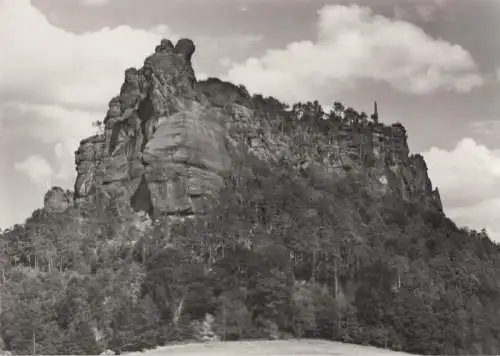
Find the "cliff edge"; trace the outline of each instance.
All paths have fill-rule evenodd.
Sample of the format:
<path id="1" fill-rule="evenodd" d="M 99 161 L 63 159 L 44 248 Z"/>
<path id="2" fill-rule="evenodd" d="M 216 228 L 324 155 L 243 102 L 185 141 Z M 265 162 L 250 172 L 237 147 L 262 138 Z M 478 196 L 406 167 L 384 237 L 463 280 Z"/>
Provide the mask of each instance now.
<path id="1" fill-rule="evenodd" d="M 215 196 L 230 173 L 235 151 L 252 152 L 261 159 L 272 161 L 286 160 L 301 172 L 306 169 L 333 177 L 344 177 L 354 174 L 362 175 L 375 195 L 393 193 L 407 201 L 420 204 L 430 209 L 441 211 L 442 206 L 438 190 L 433 188 L 422 155 L 409 155 L 406 130 L 401 124 L 385 125 L 378 122 L 378 112 L 372 114 L 372 120 L 342 107 L 325 114 L 317 103 L 297 104 L 291 109 L 259 95 L 250 96 L 245 88 L 213 78 L 198 83 L 191 62 L 196 47 L 190 39 L 182 39 L 175 45 L 165 38 L 155 49 L 155 53 L 147 57 L 142 68 L 127 68 L 119 94 L 110 100 L 108 111 L 103 121 L 103 132 L 81 141 L 75 160 L 77 172 L 74 197 L 76 202 L 92 200 L 97 195 L 130 204 L 134 210 L 147 212 L 151 217 L 201 214 L 208 208 L 206 197 Z M 328 123 L 326 129 L 313 122 L 309 125 L 305 117 L 312 115 Z M 274 103 L 277 110 L 270 110 Z"/>

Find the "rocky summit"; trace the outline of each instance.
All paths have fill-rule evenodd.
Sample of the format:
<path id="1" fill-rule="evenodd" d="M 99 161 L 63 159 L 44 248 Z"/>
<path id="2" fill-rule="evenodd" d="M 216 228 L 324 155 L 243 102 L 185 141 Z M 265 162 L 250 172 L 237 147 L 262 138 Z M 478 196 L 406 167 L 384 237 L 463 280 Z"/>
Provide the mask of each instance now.
<path id="1" fill-rule="evenodd" d="M 176 342 L 209 342 L 237 340 L 315 338 L 375 346 L 418 354 L 500 354 L 500 248 L 485 233 L 458 227 L 444 214 L 438 190 L 432 186 L 423 156 L 409 153 L 406 129 L 399 123 L 386 124 L 376 102 L 369 116 L 335 100 L 326 110 L 317 101 L 285 104 L 275 98 L 249 93 L 244 86 L 213 78 L 197 81 L 191 62 L 196 46 L 186 38 L 174 44 L 165 38 L 139 68 L 126 68 L 123 81 L 103 118 L 96 118 L 98 134 L 82 140 L 76 154 L 77 176 L 73 193 L 55 186 L 46 193 L 43 208 L 35 210 L 26 221 L 0 233 L 3 299 L 0 328 L 0 347 L 16 354 L 107 354 L 139 351 Z"/>
<path id="2" fill-rule="evenodd" d="M 224 184 L 224 178 L 231 172 L 233 151 L 251 151 L 261 159 L 278 161 L 285 158 L 294 163 L 299 170 L 310 169 L 319 174 L 342 177 L 361 172 L 374 195 L 394 193 L 407 201 L 418 203 L 430 209 L 442 210 L 438 189 L 433 189 L 422 155 L 409 155 L 406 130 L 401 124 L 385 125 L 378 121 L 378 113 L 374 112 L 371 119 L 357 115 L 349 117 L 349 111 L 342 108 L 336 112 L 342 119 L 337 128 L 325 136 L 311 131 L 298 129 L 291 132 L 283 128 L 287 112 L 264 112 L 259 106 L 260 95 L 251 97 L 245 88 L 213 78 L 197 82 L 191 62 L 196 47 L 190 39 L 180 39 L 175 46 L 166 38 L 155 48 L 155 52 L 145 59 L 143 68 L 126 68 L 120 93 L 109 101 L 109 108 L 103 121 L 104 132 L 82 140 L 76 154 L 77 174 L 74 197 L 77 202 L 92 199 L 98 191 L 108 198 L 131 204 L 133 209 L 147 212 L 150 216 L 202 214 L 206 206 L 206 197 L 213 197 Z M 293 112 L 301 120 L 306 108 L 295 105 Z M 311 110 L 321 110 L 315 102 Z"/>
<path id="3" fill-rule="evenodd" d="M 76 154 L 76 162 L 78 174 L 75 185 L 75 199 L 89 198 L 99 190 L 113 198 L 130 202 L 134 208 L 156 216 L 163 214 L 191 214 L 201 211 L 203 196 L 214 193 L 223 183 L 221 173 L 230 169 L 230 161 L 225 145 L 225 123 L 229 121 L 219 110 L 206 102 L 200 95 L 191 62 L 194 46 L 192 41 L 183 38 L 174 47 L 170 41 L 163 40 L 154 53 L 146 59 L 141 69 L 129 68 L 125 71 L 125 78 L 119 95 L 110 100 L 109 109 L 104 120 L 104 133 L 83 140 Z"/>

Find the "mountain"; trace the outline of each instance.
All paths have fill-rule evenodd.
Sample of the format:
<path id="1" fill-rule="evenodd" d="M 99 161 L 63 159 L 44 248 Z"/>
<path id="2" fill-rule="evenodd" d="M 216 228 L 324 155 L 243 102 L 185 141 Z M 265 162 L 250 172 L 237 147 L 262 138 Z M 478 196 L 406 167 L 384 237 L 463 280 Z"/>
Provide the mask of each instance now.
<path id="1" fill-rule="evenodd" d="M 141 67 L 124 70 L 124 81 L 103 119 L 96 122 L 97 134 L 82 140 L 75 154 L 77 176 L 73 192 L 55 186 L 44 196 L 44 207 L 33 212 L 26 222 L 2 232 L 2 303 L 0 333 L 4 348 L 18 354 L 96 354 L 108 349 L 118 352 L 137 351 L 180 341 L 318 338 L 373 346 L 420 354 L 497 354 L 500 350 L 500 248 L 484 233 L 457 227 L 444 213 L 438 189 L 432 186 L 423 156 L 409 153 L 406 129 L 399 123 L 383 124 L 375 102 L 371 116 L 337 102 L 328 111 L 316 101 L 286 105 L 275 98 L 249 94 L 245 87 L 214 78 L 198 81 L 190 63 L 196 47 L 191 40 L 181 39 L 175 44 L 163 39 Z"/>
<path id="2" fill-rule="evenodd" d="M 203 197 L 214 195 L 224 184 L 223 177 L 231 172 L 232 150 L 252 151 L 263 160 L 290 159 L 302 169 L 313 169 L 319 173 L 343 178 L 351 171 L 364 175 L 373 192 L 383 194 L 389 191 L 408 201 L 438 210 L 442 209 L 438 191 L 432 189 L 425 162 L 420 155 L 409 155 L 406 131 L 401 124 L 385 125 L 362 116 L 352 109 L 346 111 L 340 106 L 336 117 L 328 118 L 317 103 L 295 107 L 293 111 L 286 111 L 279 103 L 276 112 L 267 112 L 261 97 L 251 98 L 246 89 L 212 78 L 197 83 L 191 62 L 195 47 L 191 40 L 182 39 L 175 46 L 165 39 L 146 60 L 142 69 L 130 68 L 125 71 L 125 79 L 119 95 L 109 101 L 109 109 L 104 121 L 104 133 L 83 140 L 76 154 L 78 176 L 75 185 L 75 195 L 77 199 L 93 197 L 96 192 L 129 202 L 135 210 L 141 210 L 156 218 L 165 215 L 188 215 L 203 211 Z M 300 116 L 302 128 L 284 127 L 296 116 Z M 325 128 L 313 127 L 322 124 Z"/>

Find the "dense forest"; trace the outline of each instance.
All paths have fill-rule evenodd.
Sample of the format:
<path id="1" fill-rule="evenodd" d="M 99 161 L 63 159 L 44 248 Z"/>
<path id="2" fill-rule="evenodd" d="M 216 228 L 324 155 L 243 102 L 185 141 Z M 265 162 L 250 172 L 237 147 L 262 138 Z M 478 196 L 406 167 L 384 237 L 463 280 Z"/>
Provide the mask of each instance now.
<path id="1" fill-rule="evenodd" d="M 276 162 L 260 160 L 249 152 L 234 152 L 238 157 L 220 195 L 212 201 L 209 213 L 192 219 L 150 219 L 112 201 L 76 205 L 61 213 L 38 209 L 24 222 L 0 233 L 3 254 L 0 333 L 4 349 L 16 354 L 98 354 L 109 348 L 117 353 L 144 349 L 179 341 L 297 338 L 319 338 L 369 345 L 420 354 L 500 354 L 500 249 L 485 233 L 458 227 L 442 213 L 409 203 L 392 194 L 376 197 L 369 191 L 363 176 L 353 173 L 342 179 L 334 179 L 311 169 L 294 169 L 295 163 L 286 159 Z M 311 130 L 320 135 L 336 129 L 352 116 L 362 124 L 368 124 L 367 117 L 350 109 L 340 120 L 333 112 L 327 115 L 314 103 L 296 104 L 291 111 L 275 100 L 258 97 L 268 112 L 279 111 L 284 121 L 278 123 L 281 131 Z"/>

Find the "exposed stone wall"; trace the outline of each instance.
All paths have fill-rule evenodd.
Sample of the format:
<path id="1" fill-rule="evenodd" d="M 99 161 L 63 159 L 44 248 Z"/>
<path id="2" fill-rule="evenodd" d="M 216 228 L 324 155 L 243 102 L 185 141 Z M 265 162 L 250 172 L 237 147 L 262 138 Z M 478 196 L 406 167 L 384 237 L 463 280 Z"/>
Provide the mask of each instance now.
<path id="1" fill-rule="evenodd" d="M 144 210 L 153 215 L 188 215 L 200 212 L 203 208 L 204 197 L 214 194 L 223 184 L 221 174 L 229 169 L 230 160 L 226 151 L 223 113 L 202 103 L 202 97 L 196 89 L 196 80 L 191 64 L 191 58 L 194 52 L 194 45 L 190 40 L 182 39 L 174 46 L 169 40 L 163 40 L 152 55 L 146 58 L 143 69 L 127 68 L 119 96 L 111 99 L 108 111 L 104 120 L 105 130 L 104 135 L 83 140 L 76 154 L 77 176 L 75 188 L 77 198 L 90 197 L 99 188 L 101 194 L 130 203 L 137 210 Z"/>
<path id="2" fill-rule="evenodd" d="M 276 111 L 264 112 L 258 109 L 261 98 L 252 98 L 244 88 L 212 78 L 198 83 L 190 61 L 195 50 L 193 42 L 183 38 L 175 46 L 167 39 L 155 48 L 155 53 L 146 58 L 143 68 L 127 68 L 119 95 L 111 99 L 104 122 L 105 128 L 104 134 L 91 137 L 82 141 L 76 153 L 77 178 L 75 184 L 75 199 L 87 199 L 97 192 L 132 205 L 134 209 L 144 211 L 153 216 L 168 215 L 188 216 L 201 213 L 207 209 L 206 198 L 215 195 L 224 183 L 223 176 L 230 171 L 232 158 L 227 148 L 249 150 L 261 159 L 274 160 L 284 156 L 291 157 L 299 144 L 302 150 L 299 167 L 303 168 L 313 164 L 332 176 L 344 177 L 351 173 L 365 174 L 374 194 L 396 193 L 404 199 L 421 204 L 433 209 L 442 209 L 439 192 L 432 187 L 423 158 L 419 155 L 409 155 L 406 129 L 400 124 L 385 126 L 377 122 L 367 125 L 358 123 L 341 125 L 338 131 L 326 140 L 305 129 L 293 137 L 275 128 L 282 119 Z"/>

